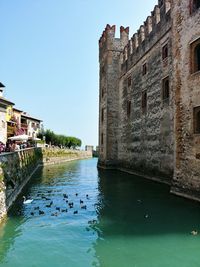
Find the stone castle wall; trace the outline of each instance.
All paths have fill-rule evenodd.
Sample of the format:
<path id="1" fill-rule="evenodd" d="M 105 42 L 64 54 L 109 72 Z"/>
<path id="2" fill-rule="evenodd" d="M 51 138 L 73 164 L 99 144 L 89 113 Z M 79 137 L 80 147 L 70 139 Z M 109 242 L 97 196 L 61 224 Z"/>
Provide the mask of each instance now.
<path id="1" fill-rule="evenodd" d="M 160 181 L 170 183 L 172 192 L 190 197 L 199 199 L 200 187 L 200 133 L 194 133 L 194 119 L 195 108 L 200 108 L 200 71 L 191 74 L 192 58 L 191 54 L 193 43 L 200 39 L 200 14 L 199 1 L 191 0 L 176 1 L 168 0 L 159 0 L 151 14 L 132 37 L 124 40 L 115 38 L 115 26 L 107 26 L 99 42 L 100 63 L 99 140 L 100 153 L 98 166 L 106 168 L 116 168 L 144 175 Z M 197 10 L 190 12 L 194 5 L 198 6 Z M 120 49 L 117 49 L 116 42 L 120 43 Z M 168 93 L 166 93 L 166 80 L 168 84 Z M 144 109 L 144 99 L 145 95 L 147 100 Z M 112 38 L 110 38 L 110 30 L 112 30 Z"/>
<path id="2" fill-rule="evenodd" d="M 200 9 L 192 11 L 192 6 L 195 1 L 174 1 L 173 8 L 173 17 L 178 18 L 173 21 L 173 50 L 174 88 L 175 110 L 176 117 L 175 118 L 175 163 L 176 161 L 174 177 L 171 191 L 176 194 L 190 196 L 188 197 L 200 199 L 200 133 L 195 133 L 194 128 L 195 119 L 194 114 L 194 109 L 200 106 L 200 71 L 193 72 L 192 67 L 194 63 L 192 47 L 195 41 L 200 41 Z"/>
<path id="3" fill-rule="evenodd" d="M 154 8 L 154 10 L 137 32 L 129 40 L 128 35 L 128 31 L 121 27 L 121 31 L 126 33 L 126 39 L 119 39 L 115 38 L 115 26 L 107 26 L 100 40 L 100 115 L 99 126 L 100 151 L 99 166 L 109 167 L 116 166 L 116 167 L 150 175 L 158 179 L 163 179 L 168 182 L 173 177 L 173 115 L 171 95 L 167 104 L 163 102 L 162 95 L 162 84 L 164 78 L 172 75 L 172 63 L 171 10 L 169 1 L 165 1 Z M 147 105 L 145 113 L 142 109 L 142 95 L 144 91 L 147 95 Z M 167 43 L 168 51 L 168 56 L 164 61 L 162 58 L 162 47 Z M 144 76 L 143 72 L 143 65 L 146 64 L 146 72 Z M 104 136 L 105 142 L 101 143 L 102 132 Z M 128 104 L 130 109 L 130 114 L 127 114 Z M 112 31 L 112 38 L 110 38 L 110 28 Z M 121 44 L 120 49 L 116 42 Z M 112 150 L 112 156 L 108 155 Z M 172 82 L 170 79 L 170 88 Z"/>
<path id="4" fill-rule="evenodd" d="M 151 32 L 145 35 L 143 41 L 139 43 L 137 49 L 130 49 L 130 42 L 124 50 L 122 58 L 125 59 L 122 64 L 120 78 L 119 89 L 120 95 L 119 99 L 120 121 L 119 127 L 118 158 L 120 168 L 130 169 L 136 172 L 143 173 L 158 179 L 164 179 L 169 182 L 172 178 L 173 174 L 173 105 L 170 94 L 169 99 L 165 102 L 162 96 L 162 83 L 164 78 L 168 77 L 172 77 L 172 48 L 171 43 L 172 39 L 171 32 L 171 23 L 170 8 L 167 12 L 163 4 L 160 10 L 161 17 L 158 23 L 152 18 L 152 27 Z M 147 95 L 147 104 L 145 112 L 142 108 L 142 95 L 144 91 Z M 168 48 L 168 57 L 162 60 L 162 48 L 165 44 Z M 127 114 L 127 108 L 129 102 L 130 108 L 130 115 Z M 146 64 L 146 74 L 143 73 L 143 65 Z M 170 90 L 172 87 L 172 82 L 169 78 L 170 84 Z M 141 33 L 139 32 L 138 36 L 141 40 Z M 129 86 L 129 79 L 131 84 Z"/>

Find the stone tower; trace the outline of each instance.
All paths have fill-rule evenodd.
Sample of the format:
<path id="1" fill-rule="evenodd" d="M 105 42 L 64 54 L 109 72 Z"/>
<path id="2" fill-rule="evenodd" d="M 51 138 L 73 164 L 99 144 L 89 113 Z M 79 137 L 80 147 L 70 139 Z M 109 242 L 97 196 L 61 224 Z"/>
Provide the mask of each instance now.
<path id="1" fill-rule="evenodd" d="M 114 166 L 117 160 L 117 152 L 118 146 L 117 142 L 119 119 L 118 113 L 119 111 L 118 104 L 119 106 L 119 87 L 120 59 L 120 55 L 124 48 L 127 44 L 129 39 L 129 28 L 120 27 L 120 38 L 115 38 L 115 26 L 107 25 L 99 41 L 99 54 L 100 74 L 99 107 L 99 165 Z"/>

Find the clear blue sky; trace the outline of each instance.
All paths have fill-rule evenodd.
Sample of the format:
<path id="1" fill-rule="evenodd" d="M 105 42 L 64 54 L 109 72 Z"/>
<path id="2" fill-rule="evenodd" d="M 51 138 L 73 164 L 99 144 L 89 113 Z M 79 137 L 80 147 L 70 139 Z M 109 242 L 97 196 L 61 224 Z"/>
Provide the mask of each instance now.
<path id="1" fill-rule="evenodd" d="M 15 107 L 23 110 L 34 116 L 43 120 L 45 129 L 50 129 L 57 133 L 79 137 L 84 144 L 98 145 L 98 48 L 98 41 L 107 23 L 117 25 L 117 37 L 121 25 L 130 27 L 131 36 L 136 31 L 157 4 L 157 0 L 120 0 L 29 0 L 0 0 L 0 7 L 1 12 L 0 21 L 1 42 L 0 47 L 0 81 L 6 85 L 5 96 L 15 103 Z"/>

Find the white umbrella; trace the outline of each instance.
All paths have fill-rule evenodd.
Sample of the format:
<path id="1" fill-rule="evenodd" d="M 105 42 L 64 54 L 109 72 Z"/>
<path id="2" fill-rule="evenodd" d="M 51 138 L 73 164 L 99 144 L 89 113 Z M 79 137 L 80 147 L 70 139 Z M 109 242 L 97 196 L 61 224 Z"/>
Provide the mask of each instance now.
<path id="1" fill-rule="evenodd" d="M 36 141 L 40 141 L 42 139 L 35 137 L 33 138 L 31 138 L 31 140 Z"/>
<path id="2" fill-rule="evenodd" d="M 7 138 L 12 141 L 23 141 L 28 140 L 29 136 L 24 134 L 22 135 L 20 135 Z"/>

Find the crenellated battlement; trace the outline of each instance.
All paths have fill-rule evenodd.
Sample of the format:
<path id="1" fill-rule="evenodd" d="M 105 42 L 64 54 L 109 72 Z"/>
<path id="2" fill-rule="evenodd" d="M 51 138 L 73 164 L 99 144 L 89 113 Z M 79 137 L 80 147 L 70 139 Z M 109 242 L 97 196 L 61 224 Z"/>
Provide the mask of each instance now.
<path id="1" fill-rule="evenodd" d="M 129 27 L 126 27 L 126 28 L 122 26 L 120 28 L 120 38 L 117 38 L 115 37 L 116 27 L 115 25 L 111 26 L 108 23 L 105 29 L 102 34 L 101 38 L 99 40 L 99 44 L 100 58 L 101 58 L 104 52 L 110 50 L 114 50 L 120 52 L 122 52 L 125 46 L 128 42 L 129 38 Z"/>
<path id="2" fill-rule="evenodd" d="M 102 35 L 99 40 L 99 46 L 102 47 L 109 38 L 115 38 L 115 33 L 116 27 L 115 25 L 111 26 L 108 24 L 107 24 L 104 31 L 103 31 Z"/>
<path id="3" fill-rule="evenodd" d="M 126 65 L 125 69 L 122 66 L 123 72 L 127 70 L 127 66 L 133 64 L 134 64 L 134 58 L 136 58 L 138 54 L 142 55 L 143 54 L 154 45 L 154 44 L 171 26 L 171 18 L 170 14 L 171 6 L 171 0 L 159 0 L 157 5 L 156 5 L 151 13 L 151 15 L 147 17 L 146 21 L 142 24 L 138 30 L 131 38 L 128 43 L 124 48 L 123 51 L 122 59 L 122 64 Z M 130 64 L 127 64 L 127 61 L 131 61 L 132 62 L 128 62 Z"/>
<path id="4" fill-rule="evenodd" d="M 99 40 L 99 46 L 102 47 L 106 41 L 114 39 L 118 39 L 119 38 L 115 38 L 116 25 L 111 26 L 108 24 L 107 24 L 104 31 L 103 31 L 102 35 Z M 129 34 L 129 27 L 124 28 L 126 27 L 121 26 L 120 29 L 120 39 L 122 40 L 128 36 Z"/>

